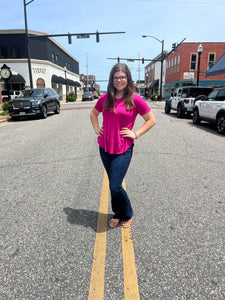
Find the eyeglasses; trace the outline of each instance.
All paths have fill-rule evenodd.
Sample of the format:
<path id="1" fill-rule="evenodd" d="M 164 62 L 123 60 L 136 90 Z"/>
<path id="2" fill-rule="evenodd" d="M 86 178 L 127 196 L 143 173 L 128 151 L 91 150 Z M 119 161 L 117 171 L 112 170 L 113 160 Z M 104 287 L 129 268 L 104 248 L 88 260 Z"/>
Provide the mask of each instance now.
<path id="1" fill-rule="evenodd" d="M 121 76 L 119 77 L 115 77 L 114 76 L 113 81 L 120 81 L 118 80 L 123 81 L 127 80 L 127 77 L 125 76 Z"/>

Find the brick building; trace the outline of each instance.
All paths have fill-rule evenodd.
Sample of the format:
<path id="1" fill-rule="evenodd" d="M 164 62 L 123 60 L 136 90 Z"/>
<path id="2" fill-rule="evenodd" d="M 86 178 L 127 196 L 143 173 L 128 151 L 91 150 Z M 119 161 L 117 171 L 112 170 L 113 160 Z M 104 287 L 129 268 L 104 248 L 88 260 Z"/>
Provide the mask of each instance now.
<path id="1" fill-rule="evenodd" d="M 96 80 L 94 75 L 88 75 L 80 74 L 80 81 L 84 83 L 83 84 L 84 91 L 100 91 L 100 86 L 96 84 Z"/>
<path id="2" fill-rule="evenodd" d="M 165 88 L 164 93 L 166 100 L 170 97 L 175 88 L 183 86 L 189 86 L 196 85 L 197 81 L 198 69 L 198 63 L 199 55 L 197 50 L 200 43 L 198 42 L 189 42 L 181 44 L 172 52 L 168 55 L 166 59 L 165 76 Z M 225 74 L 216 76 L 206 77 L 206 73 L 210 68 L 225 52 L 225 42 L 203 42 L 201 44 L 203 48 L 200 59 L 199 76 L 199 86 L 213 86 L 220 85 L 225 86 Z"/>

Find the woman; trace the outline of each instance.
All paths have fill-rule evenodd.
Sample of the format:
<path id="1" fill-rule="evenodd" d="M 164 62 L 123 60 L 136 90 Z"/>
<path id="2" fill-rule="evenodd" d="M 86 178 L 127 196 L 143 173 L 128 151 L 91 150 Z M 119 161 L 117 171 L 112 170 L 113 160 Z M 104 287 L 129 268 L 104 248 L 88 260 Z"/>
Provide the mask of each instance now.
<path id="1" fill-rule="evenodd" d="M 121 221 L 124 228 L 131 227 L 133 212 L 130 201 L 126 192 L 122 187 L 122 183 L 130 163 L 133 151 L 134 139 L 137 139 L 155 125 L 156 122 L 153 114 L 145 101 L 140 97 L 133 93 L 133 83 L 130 71 L 126 64 L 117 63 L 111 70 L 107 89 L 107 93 L 102 95 L 97 102 L 90 115 L 91 121 L 95 132 L 98 136 L 98 141 L 101 159 L 108 175 L 111 194 L 111 204 L 114 215 L 109 224 L 110 227 L 117 227 Z M 137 114 L 141 115 L 145 122 L 136 132 L 132 131 Z M 100 127 L 98 117 L 101 112 L 103 116 L 103 125 Z"/>

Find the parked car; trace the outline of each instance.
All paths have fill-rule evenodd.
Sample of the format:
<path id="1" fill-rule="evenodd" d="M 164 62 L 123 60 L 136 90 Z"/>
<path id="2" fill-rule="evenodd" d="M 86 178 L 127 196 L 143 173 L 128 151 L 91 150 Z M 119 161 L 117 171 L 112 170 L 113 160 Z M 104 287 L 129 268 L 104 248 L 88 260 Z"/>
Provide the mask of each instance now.
<path id="1" fill-rule="evenodd" d="M 194 99 L 200 95 L 206 95 L 206 96 L 214 89 L 207 87 L 199 87 L 191 86 L 189 87 L 181 87 L 176 89 L 172 97 L 168 100 L 166 100 L 165 105 L 165 114 L 169 114 L 171 110 L 173 110 L 177 111 L 177 115 L 179 118 L 183 117 L 186 113 L 190 114 L 193 113 L 194 104 L 196 100 Z"/>
<path id="2" fill-rule="evenodd" d="M 51 88 L 36 88 L 32 89 L 28 89 L 21 91 L 17 98 L 8 102 L 9 112 L 12 119 L 17 120 L 24 116 L 31 116 L 36 115 L 42 118 L 47 118 L 47 114 L 52 111 L 57 114 L 61 113 L 60 112 L 60 106 L 59 97 L 55 90 Z"/>
<path id="3" fill-rule="evenodd" d="M 10 100 L 12 100 L 19 96 L 20 91 L 17 90 L 13 91 L 15 90 L 10 90 L 8 93 L 8 90 L 2 90 L 1 95 L 2 93 L 2 98 L 3 102 L 8 101 L 9 101 L 9 93 L 10 95 Z"/>
<path id="4" fill-rule="evenodd" d="M 215 123 L 217 127 L 218 132 L 222 134 L 225 134 L 225 88 L 219 88 L 214 90 L 209 94 L 207 98 L 203 98 L 195 102 L 194 110 L 193 115 L 193 123 L 196 124 L 200 124 L 201 120 L 206 121 L 210 123 Z"/>
<path id="5" fill-rule="evenodd" d="M 94 99 L 98 99 L 98 94 L 95 90 L 93 93 Z"/>
<path id="6" fill-rule="evenodd" d="M 94 96 L 92 92 L 84 92 L 84 94 L 82 96 L 82 101 L 90 101 L 94 100 Z"/>

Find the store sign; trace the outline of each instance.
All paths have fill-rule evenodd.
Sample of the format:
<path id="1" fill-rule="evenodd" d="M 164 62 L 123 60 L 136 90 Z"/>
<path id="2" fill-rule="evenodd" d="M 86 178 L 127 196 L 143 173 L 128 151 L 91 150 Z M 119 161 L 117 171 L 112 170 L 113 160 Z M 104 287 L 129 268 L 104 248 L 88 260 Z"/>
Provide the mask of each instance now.
<path id="1" fill-rule="evenodd" d="M 187 79 L 192 80 L 194 79 L 194 72 L 184 72 L 183 75 L 183 79 Z"/>
<path id="2" fill-rule="evenodd" d="M 36 74 L 46 74 L 46 68 L 33 68 L 33 73 Z"/>

